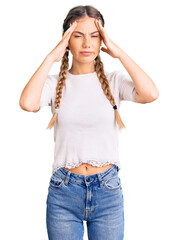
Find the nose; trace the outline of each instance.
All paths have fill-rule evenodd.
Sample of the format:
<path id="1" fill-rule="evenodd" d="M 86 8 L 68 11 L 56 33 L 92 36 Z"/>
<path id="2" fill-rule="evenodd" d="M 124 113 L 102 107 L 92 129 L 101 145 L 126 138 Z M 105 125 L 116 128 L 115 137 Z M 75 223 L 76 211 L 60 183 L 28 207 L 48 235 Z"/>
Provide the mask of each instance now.
<path id="1" fill-rule="evenodd" d="M 83 43 L 83 47 L 86 48 L 90 48 L 91 44 L 90 39 L 87 35 L 86 37 L 84 37 Z"/>

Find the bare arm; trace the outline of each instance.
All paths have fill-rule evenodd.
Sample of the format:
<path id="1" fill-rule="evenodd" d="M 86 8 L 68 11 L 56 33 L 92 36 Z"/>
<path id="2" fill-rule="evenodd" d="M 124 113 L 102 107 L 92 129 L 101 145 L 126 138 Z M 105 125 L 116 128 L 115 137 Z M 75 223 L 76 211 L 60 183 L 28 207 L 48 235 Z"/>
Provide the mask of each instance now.
<path id="1" fill-rule="evenodd" d="M 22 109 L 26 111 L 38 111 L 40 108 L 40 101 L 42 90 L 49 72 L 54 62 L 53 59 L 50 54 L 46 56 L 46 57 L 42 63 L 33 75 L 29 81 L 26 85 L 21 94 L 20 101 L 19 99 L 19 104 Z"/>
<path id="2" fill-rule="evenodd" d="M 63 35 L 62 39 L 52 51 L 47 55 L 42 63 L 33 75 L 26 85 L 22 92 L 20 97 L 19 104 L 22 109 L 26 111 L 35 112 L 39 110 L 40 108 L 40 101 L 43 88 L 47 78 L 49 72 L 54 62 L 58 62 L 61 60 L 67 49 L 68 43 L 69 40 L 71 35 L 77 24 L 77 22 L 72 23 L 70 26 Z"/>
<path id="3" fill-rule="evenodd" d="M 122 49 L 111 40 L 102 24 L 101 20 L 95 20 L 96 25 L 101 34 L 103 41 L 106 46 L 107 47 L 102 47 L 101 50 L 107 53 L 113 57 L 118 58 L 125 68 L 133 81 L 136 90 L 135 97 L 137 102 L 142 103 L 146 103 L 151 102 L 157 99 L 159 95 L 159 92 L 152 79 L 134 62 Z"/>

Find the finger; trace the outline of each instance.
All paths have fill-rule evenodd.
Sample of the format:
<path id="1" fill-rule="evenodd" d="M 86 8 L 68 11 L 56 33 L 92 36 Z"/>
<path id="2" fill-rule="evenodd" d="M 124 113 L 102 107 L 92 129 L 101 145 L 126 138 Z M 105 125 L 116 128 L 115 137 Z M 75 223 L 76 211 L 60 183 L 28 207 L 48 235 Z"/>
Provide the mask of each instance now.
<path id="1" fill-rule="evenodd" d="M 98 21 L 99 20 L 95 19 L 95 24 L 100 33 L 101 33 L 100 27 L 98 23 Z"/>
<path id="2" fill-rule="evenodd" d="M 105 36 L 104 28 L 102 26 L 101 21 L 100 23 L 97 19 L 96 22 L 96 24 L 99 31 L 102 37 L 104 38 Z"/>
<path id="3" fill-rule="evenodd" d="M 72 25 L 77 23 L 76 19 L 74 22 L 70 23 L 69 27 L 73 26 Z"/>
<path id="4" fill-rule="evenodd" d="M 101 31 L 103 28 L 101 21 L 102 20 L 96 20 L 97 26 L 98 26 Z"/>
<path id="5" fill-rule="evenodd" d="M 101 49 L 103 52 L 107 52 L 108 54 L 108 50 L 106 48 L 102 47 Z"/>
<path id="6" fill-rule="evenodd" d="M 74 30 L 77 25 L 77 22 L 76 21 L 71 24 L 70 25 L 70 26 L 66 31 L 64 34 L 64 38 L 67 37 L 68 37 L 69 33 L 71 36 L 71 34 Z"/>
<path id="7" fill-rule="evenodd" d="M 69 41 L 70 38 L 73 32 L 76 27 L 76 23 L 75 25 L 71 30 L 66 36 L 67 41 Z"/>
<path id="8" fill-rule="evenodd" d="M 77 26 L 77 22 L 75 22 L 72 26 L 71 24 L 71 28 L 69 32 L 66 37 L 68 40 L 70 39 L 71 35 L 76 27 Z"/>
<path id="9" fill-rule="evenodd" d="M 107 35 L 107 33 L 105 29 L 102 25 L 101 20 L 98 21 L 98 25 L 100 29 L 100 31 L 103 33 L 101 34 Z"/>
<path id="10" fill-rule="evenodd" d="M 104 40 L 105 46 L 109 41 L 110 39 L 105 28 L 102 26 L 101 21 L 102 20 L 98 21 L 98 25 L 100 29 L 101 34 Z"/>
<path id="11" fill-rule="evenodd" d="M 66 31 L 64 34 L 64 37 L 66 37 L 70 32 L 74 30 L 77 24 L 76 20 L 75 23 L 74 21 L 71 25 L 70 23 L 70 26 Z"/>

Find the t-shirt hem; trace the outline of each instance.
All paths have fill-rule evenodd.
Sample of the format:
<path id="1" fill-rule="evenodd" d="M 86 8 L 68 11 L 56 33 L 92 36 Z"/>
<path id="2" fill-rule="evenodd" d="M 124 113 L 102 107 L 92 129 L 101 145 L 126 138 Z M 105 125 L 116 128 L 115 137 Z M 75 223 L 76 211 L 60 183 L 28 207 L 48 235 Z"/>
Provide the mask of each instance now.
<path id="1" fill-rule="evenodd" d="M 104 163 L 98 162 L 91 160 L 87 160 L 89 161 L 85 161 L 74 163 L 67 163 L 66 165 L 64 164 L 60 164 L 56 166 L 53 166 L 52 169 L 52 173 L 56 172 L 58 169 L 66 167 L 65 168 L 71 169 L 79 166 L 83 163 L 87 163 L 93 165 L 91 166 L 101 167 L 105 166 L 109 164 L 115 164 L 117 167 L 118 165 L 119 171 L 121 168 L 120 162 L 116 161 L 108 161 Z"/>

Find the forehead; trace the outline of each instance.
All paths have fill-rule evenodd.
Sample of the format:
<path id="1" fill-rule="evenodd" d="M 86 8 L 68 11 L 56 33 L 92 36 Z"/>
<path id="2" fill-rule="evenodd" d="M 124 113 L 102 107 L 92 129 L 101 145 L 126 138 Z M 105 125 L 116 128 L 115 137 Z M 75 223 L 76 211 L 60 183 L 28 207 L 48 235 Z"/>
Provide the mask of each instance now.
<path id="1" fill-rule="evenodd" d="M 95 23 L 95 18 L 88 17 L 84 17 L 76 20 L 77 21 L 77 25 L 75 29 L 75 31 L 79 31 L 84 33 L 89 32 L 93 32 L 98 30 Z"/>

